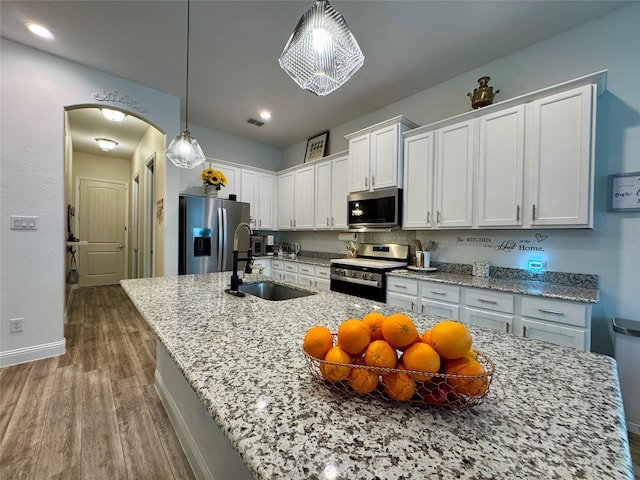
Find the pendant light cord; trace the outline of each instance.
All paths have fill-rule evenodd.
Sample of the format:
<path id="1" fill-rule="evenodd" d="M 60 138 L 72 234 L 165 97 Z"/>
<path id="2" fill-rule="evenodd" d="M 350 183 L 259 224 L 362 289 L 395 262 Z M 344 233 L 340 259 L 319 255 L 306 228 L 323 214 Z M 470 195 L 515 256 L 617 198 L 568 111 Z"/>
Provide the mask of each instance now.
<path id="1" fill-rule="evenodd" d="M 190 41 L 190 0 L 187 0 L 187 31 L 186 54 L 186 89 L 185 122 L 185 130 L 189 131 L 188 130 L 188 120 L 189 98 L 189 63 Z"/>

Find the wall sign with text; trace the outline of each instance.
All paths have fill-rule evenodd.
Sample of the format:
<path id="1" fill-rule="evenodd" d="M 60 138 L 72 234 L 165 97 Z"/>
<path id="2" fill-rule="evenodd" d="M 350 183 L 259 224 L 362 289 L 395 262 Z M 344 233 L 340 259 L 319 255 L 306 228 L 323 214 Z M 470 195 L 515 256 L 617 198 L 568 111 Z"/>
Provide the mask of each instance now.
<path id="1" fill-rule="evenodd" d="M 609 178 L 610 195 L 609 202 L 609 209 L 612 211 L 640 211 L 640 172 L 633 172 L 624 174 L 610 175 Z"/>

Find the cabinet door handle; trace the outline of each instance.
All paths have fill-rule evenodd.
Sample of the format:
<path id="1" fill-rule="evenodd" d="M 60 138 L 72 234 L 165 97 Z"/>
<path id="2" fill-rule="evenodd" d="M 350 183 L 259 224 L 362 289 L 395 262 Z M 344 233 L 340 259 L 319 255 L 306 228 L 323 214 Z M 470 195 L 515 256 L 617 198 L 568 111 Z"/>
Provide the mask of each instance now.
<path id="1" fill-rule="evenodd" d="M 293 222 L 293 226 L 296 227 L 296 221 L 294 218 Z"/>
<path id="2" fill-rule="evenodd" d="M 424 305 L 421 305 L 421 313 L 424 313 Z"/>
<path id="3" fill-rule="evenodd" d="M 375 185 L 375 176 L 372 176 L 371 179 L 371 186 L 374 187 Z"/>
<path id="4" fill-rule="evenodd" d="M 563 312 L 556 311 L 543 309 L 538 309 L 540 312 L 545 313 L 562 316 L 563 316 L 566 314 Z"/>
<path id="5" fill-rule="evenodd" d="M 290 227 L 293 227 L 293 221 L 294 220 L 290 219 Z"/>
<path id="6" fill-rule="evenodd" d="M 365 176 L 365 187 L 368 188 L 368 177 Z"/>
<path id="7" fill-rule="evenodd" d="M 427 215 L 427 224 L 430 224 L 430 213 L 428 210 Z"/>
<path id="8" fill-rule="evenodd" d="M 262 227 L 262 221 L 260 218 L 259 222 L 259 226 Z"/>
<path id="9" fill-rule="evenodd" d="M 492 300 L 488 300 L 480 298 L 478 298 L 478 301 L 482 303 L 492 304 L 493 305 L 497 305 L 498 302 Z"/>
<path id="10" fill-rule="evenodd" d="M 532 206 L 532 220 L 535 221 L 536 219 L 536 206 L 534 203 Z"/>
<path id="11" fill-rule="evenodd" d="M 523 337 L 527 338 L 527 329 L 526 325 L 524 326 L 523 327 Z"/>
<path id="12" fill-rule="evenodd" d="M 517 205 L 517 212 L 516 221 L 519 222 L 520 220 L 520 205 Z"/>
<path id="13" fill-rule="evenodd" d="M 510 324 L 506 323 L 506 333 L 509 333 L 509 325 Z"/>
<path id="14" fill-rule="evenodd" d="M 334 217 L 331 217 L 331 226 L 334 226 Z"/>
<path id="15" fill-rule="evenodd" d="M 437 216 L 436 223 L 441 223 L 441 216 L 440 211 L 437 211 Z"/>
<path id="16" fill-rule="evenodd" d="M 329 217 L 326 217 L 326 226 L 329 226 Z"/>
<path id="17" fill-rule="evenodd" d="M 414 303 L 412 300 L 411 305 L 411 309 L 413 312 L 414 308 Z"/>

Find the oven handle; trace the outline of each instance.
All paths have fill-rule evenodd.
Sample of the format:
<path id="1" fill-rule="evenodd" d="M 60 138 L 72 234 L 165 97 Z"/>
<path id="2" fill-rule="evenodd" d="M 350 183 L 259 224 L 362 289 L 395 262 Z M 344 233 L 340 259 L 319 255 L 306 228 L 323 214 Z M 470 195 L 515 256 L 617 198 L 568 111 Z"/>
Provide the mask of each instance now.
<path id="1" fill-rule="evenodd" d="M 348 277 L 343 276 L 335 274 L 331 274 L 330 277 L 331 280 L 341 281 L 347 283 L 351 283 L 374 287 L 381 288 L 381 282 L 379 281 L 361 279 Z"/>

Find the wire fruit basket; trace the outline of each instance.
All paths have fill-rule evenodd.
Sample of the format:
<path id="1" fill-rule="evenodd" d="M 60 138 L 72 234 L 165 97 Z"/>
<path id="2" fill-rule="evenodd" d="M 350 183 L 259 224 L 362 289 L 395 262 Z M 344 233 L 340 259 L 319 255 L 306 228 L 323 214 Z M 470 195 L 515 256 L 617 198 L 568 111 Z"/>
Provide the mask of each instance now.
<path id="1" fill-rule="evenodd" d="M 310 355 L 303 351 L 309 371 L 316 380 L 330 390 L 344 395 L 390 402 L 442 408 L 457 411 L 463 411 L 481 405 L 488 393 L 495 369 L 493 362 L 483 352 L 476 352 L 477 356 L 476 360 L 483 366 L 486 374 L 473 376 L 438 373 L 429 373 L 393 368 L 373 367 L 356 364 L 344 364 L 324 361 Z M 360 369 L 359 373 L 368 371 L 376 387 L 364 394 L 357 391 L 361 387 L 354 387 L 351 374 L 354 369 Z M 349 378 L 334 382 L 324 378 L 322 369 L 330 367 L 349 369 Z M 398 383 L 398 378 L 404 379 Z"/>

